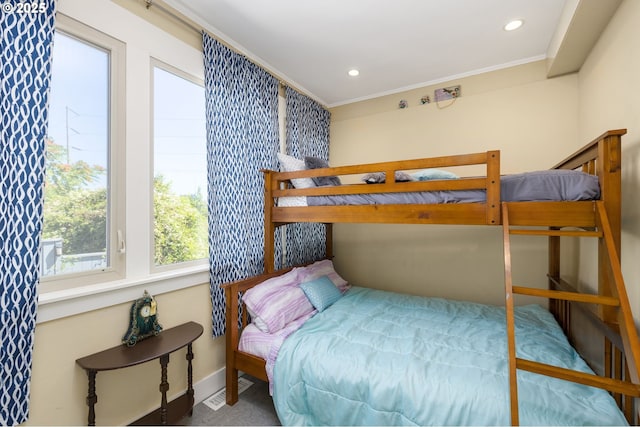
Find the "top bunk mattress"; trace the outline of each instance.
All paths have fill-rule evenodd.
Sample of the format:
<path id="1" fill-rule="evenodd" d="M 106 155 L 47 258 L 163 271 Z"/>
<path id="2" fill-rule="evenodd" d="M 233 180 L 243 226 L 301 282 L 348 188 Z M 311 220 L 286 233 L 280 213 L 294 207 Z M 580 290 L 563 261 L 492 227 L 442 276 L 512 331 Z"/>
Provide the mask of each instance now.
<path id="1" fill-rule="evenodd" d="M 501 200 L 507 202 L 530 201 L 573 201 L 596 200 L 600 198 L 600 188 L 597 176 L 573 170 L 546 170 L 501 176 Z M 297 206 L 327 206 L 350 205 L 397 204 L 434 204 L 457 203 L 482 203 L 486 201 L 486 190 L 453 190 L 451 191 L 436 191 L 356 194 L 296 197 L 281 197 L 278 201 L 278 207 Z"/>

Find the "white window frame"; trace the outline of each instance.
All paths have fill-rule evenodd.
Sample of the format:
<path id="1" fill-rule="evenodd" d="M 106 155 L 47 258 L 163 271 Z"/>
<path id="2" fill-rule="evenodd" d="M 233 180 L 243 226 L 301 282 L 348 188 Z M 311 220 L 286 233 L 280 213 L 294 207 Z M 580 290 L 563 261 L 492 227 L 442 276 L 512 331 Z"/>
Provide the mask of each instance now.
<path id="1" fill-rule="evenodd" d="M 107 188 L 108 194 L 107 216 L 108 232 L 108 251 L 109 267 L 102 269 L 44 277 L 40 278 L 39 293 L 53 292 L 98 283 L 124 279 L 126 269 L 125 238 L 126 234 L 125 221 L 125 166 L 123 153 L 125 149 L 125 45 L 126 44 L 59 12 L 56 17 L 56 31 L 82 42 L 109 53 L 109 127 L 108 132 L 109 150 L 108 167 L 109 167 Z"/>
<path id="2" fill-rule="evenodd" d="M 114 219 L 118 226 L 111 238 L 116 240 L 118 228 L 126 242 L 126 253 L 117 255 L 121 262 L 119 274 L 99 274 L 65 278 L 54 283 L 40 283 L 38 290 L 38 324 L 111 306 L 130 303 L 141 296 L 145 290 L 155 296 L 209 283 L 209 267 L 207 262 L 191 266 L 180 264 L 177 268 L 164 271 L 153 271 L 149 264 L 152 248 L 149 237 L 152 208 L 152 191 L 150 150 L 152 145 L 150 134 L 150 117 L 149 65 L 152 57 L 194 76 L 204 77 L 201 48 L 178 37 L 174 33 L 158 27 L 117 4 L 110 2 L 88 2 L 60 1 L 57 14 L 57 29 L 100 46 L 106 43 L 99 40 L 106 35 L 109 40 L 121 40 L 122 51 L 112 51 L 112 61 L 118 61 L 118 74 L 112 74 L 112 89 L 118 88 L 118 98 L 112 98 L 112 119 L 117 120 L 118 128 L 112 128 L 112 149 L 116 149 L 112 162 L 113 183 L 118 205 Z"/>
<path id="3" fill-rule="evenodd" d="M 150 174 L 150 191 L 152 203 L 151 202 L 149 219 L 150 227 L 150 257 L 149 262 L 151 272 L 160 272 L 201 267 L 208 266 L 208 257 L 200 259 L 165 265 L 155 265 L 154 214 L 154 205 L 153 201 L 154 195 L 155 161 L 155 142 L 154 127 L 155 113 L 154 109 L 155 101 L 155 94 L 154 90 L 155 86 L 154 73 L 154 69 L 158 68 L 198 85 L 202 87 L 204 97 L 204 81 L 182 70 L 153 57 L 151 57 L 150 64 L 150 138 L 150 157 L 151 161 Z M 209 191 L 206 187 L 204 191 Z"/>

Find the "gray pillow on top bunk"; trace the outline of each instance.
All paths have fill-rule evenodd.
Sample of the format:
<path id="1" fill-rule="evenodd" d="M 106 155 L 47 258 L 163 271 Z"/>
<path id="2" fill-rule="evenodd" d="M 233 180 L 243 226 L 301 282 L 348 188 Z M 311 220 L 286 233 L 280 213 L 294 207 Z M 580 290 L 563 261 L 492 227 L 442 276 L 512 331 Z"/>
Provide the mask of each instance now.
<path id="1" fill-rule="evenodd" d="M 316 186 L 338 186 L 342 184 L 338 176 L 320 176 L 318 177 L 313 177 L 311 178 Z M 304 158 L 304 162 L 306 169 L 329 168 L 330 167 L 327 161 L 323 159 L 316 157 L 308 156 Z"/>
<path id="2" fill-rule="evenodd" d="M 386 179 L 386 175 L 385 172 L 377 172 L 365 174 L 362 178 L 363 181 L 368 184 L 385 183 Z M 395 171 L 395 182 L 402 182 L 417 181 L 414 177 L 407 173 L 402 171 Z"/>

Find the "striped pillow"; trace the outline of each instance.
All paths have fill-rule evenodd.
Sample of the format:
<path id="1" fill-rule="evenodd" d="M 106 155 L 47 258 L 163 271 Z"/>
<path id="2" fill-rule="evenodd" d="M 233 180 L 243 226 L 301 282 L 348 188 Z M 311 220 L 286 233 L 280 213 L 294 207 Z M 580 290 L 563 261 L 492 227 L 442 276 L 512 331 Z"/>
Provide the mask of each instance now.
<path id="1" fill-rule="evenodd" d="M 246 291 L 243 296 L 243 300 L 254 324 L 262 331 L 268 333 L 274 333 L 285 327 L 288 323 L 315 310 L 298 285 L 300 281 L 299 276 L 299 268 L 296 268 L 283 275 L 269 279 Z"/>

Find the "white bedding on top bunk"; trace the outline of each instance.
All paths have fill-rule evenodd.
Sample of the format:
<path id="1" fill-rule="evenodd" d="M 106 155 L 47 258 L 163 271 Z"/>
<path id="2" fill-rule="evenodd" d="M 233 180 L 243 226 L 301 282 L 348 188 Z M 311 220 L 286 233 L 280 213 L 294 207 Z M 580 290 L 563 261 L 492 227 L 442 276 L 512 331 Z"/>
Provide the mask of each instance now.
<path id="1" fill-rule="evenodd" d="M 571 170 L 546 170 L 501 176 L 501 201 L 569 201 L 594 200 L 600 198 L 600 190 L 597 176 Z M 278 207 L 337 205 L 397 204 L 431 204 L 454 203 L 477 203 L 486 201 L 486 192 L 482 190 L 457 190 L 453 191 L 440 191 L 393 193 L 380 193 L 320 196 L 281 197 L 278 201 Z"/>

